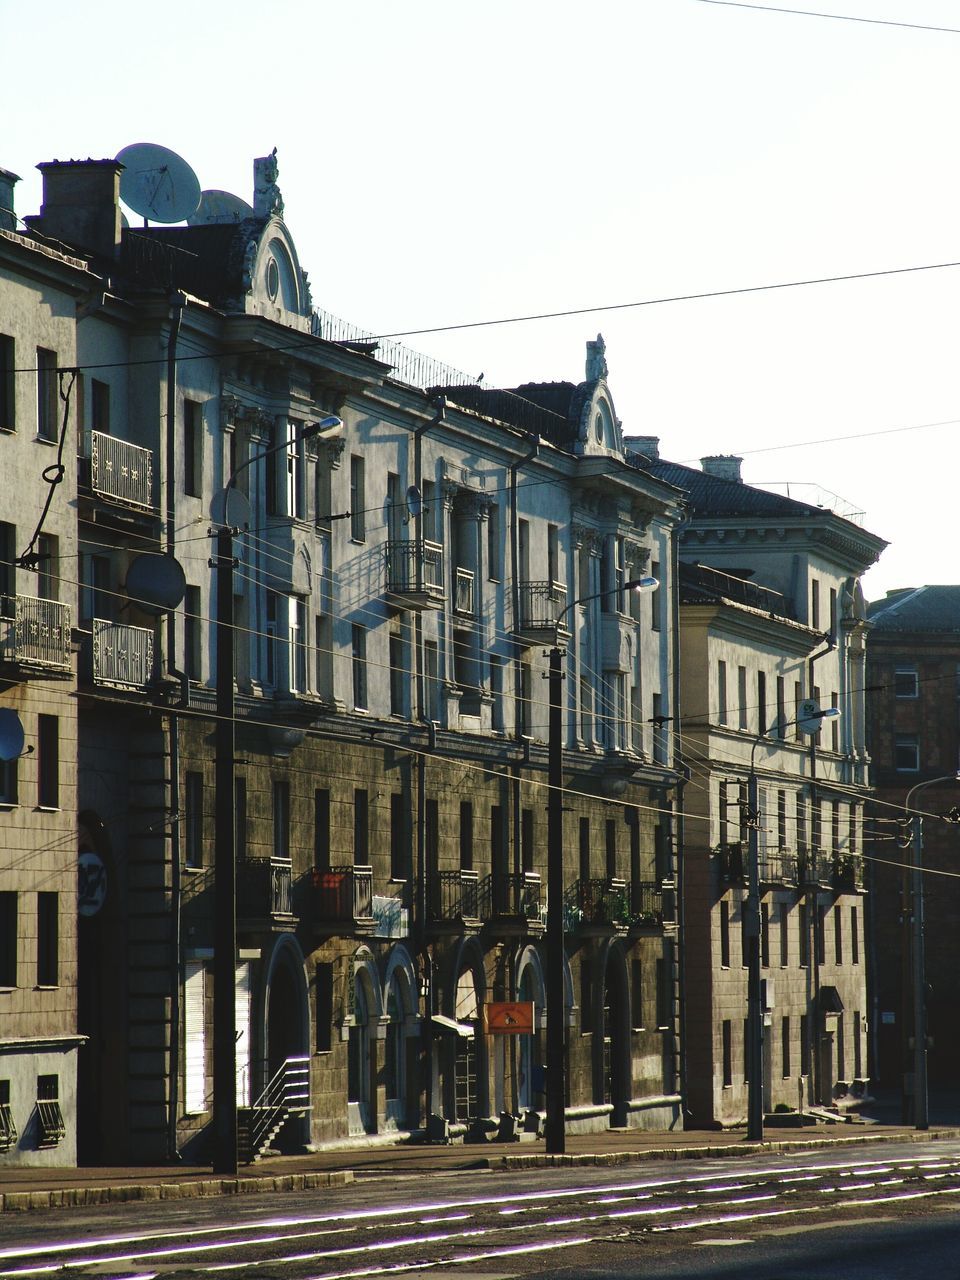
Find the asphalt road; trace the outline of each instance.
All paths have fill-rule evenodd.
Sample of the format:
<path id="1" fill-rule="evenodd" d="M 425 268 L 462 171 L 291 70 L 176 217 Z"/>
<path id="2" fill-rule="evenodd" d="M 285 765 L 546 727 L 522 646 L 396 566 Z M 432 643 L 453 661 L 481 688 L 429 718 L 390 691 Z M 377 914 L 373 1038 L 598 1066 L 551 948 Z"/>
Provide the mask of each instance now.
<path id="1" fill-rule="evenodd" d="M 825 1150 L 793 1156 L 713 1160 L 618 1169 L 531 1170 L 516 1175 L 464 1170 L 448 1176 L 373 1179 L 341 1189 L 279 1196 L 108 1206 L 0 1219 L 0 1278 L 64 1274 L 132 1279 L 225 1276 L 310 1280 L 451 1274 L 467 1280 L 528 1276 L 742 1277 L 769 1280 L 849 1280 L 930 1276 L 942 1280 L 960 1277 L 960 1142 L 864 1147 L 854 1153 Z"/>

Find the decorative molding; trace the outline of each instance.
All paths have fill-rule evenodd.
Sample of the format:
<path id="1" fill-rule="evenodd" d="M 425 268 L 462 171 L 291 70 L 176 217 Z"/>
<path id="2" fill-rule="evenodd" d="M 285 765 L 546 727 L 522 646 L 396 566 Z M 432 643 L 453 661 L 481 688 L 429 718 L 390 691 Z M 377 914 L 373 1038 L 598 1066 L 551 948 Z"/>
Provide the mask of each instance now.
<path id="1" fill-rule="evenodd" d="M 591 555 L 598 556 L 602 554 L 604 538 L 602 533 L 596 528 L 575 521 L 570 528 L 575 546 L 584 546 Z"/>

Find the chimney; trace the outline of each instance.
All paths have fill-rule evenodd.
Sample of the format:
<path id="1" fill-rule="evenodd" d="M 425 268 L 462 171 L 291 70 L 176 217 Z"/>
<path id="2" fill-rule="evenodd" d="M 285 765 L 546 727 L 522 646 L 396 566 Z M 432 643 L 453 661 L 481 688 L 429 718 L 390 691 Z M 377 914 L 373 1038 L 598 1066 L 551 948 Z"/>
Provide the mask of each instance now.
<path id="1" fill-rule="evenodd" d="M 741 470 L 742 458 L 732 455 L 715 455 L 701 458 L 701 466 L 704 473 L 716 478 L 742 483 Z"/>
<path id="2" fill-rule="evenodd" d="M 659 445 L 659 437 L 648 435 L 646 436 L 632 436 L 625 438 L 624 445 L 628 448 L 650 460 L 660 460 Z"/>
<path id="3" fill-rule="evenodd" d="M 113 259 L 118 255 L 121 237 L 121 219 L 119 205 L 119 177 L 123 164 L 114 159 L 95 160 L 89 159 L 84 161 L 46 162 L 37 166 L 43 176 L 43 201 L 39 217 L 28 219 L 30 225 L 42 234 L 96 256 Z"/>
<path id="4" fill-rule="evenodd" d="M 20 179 L 18 175 L 4 169 L 0 168 L 0 229 L 11 231 L 16 231 L 16 218 L 14 210 L 14 187 Z"/>

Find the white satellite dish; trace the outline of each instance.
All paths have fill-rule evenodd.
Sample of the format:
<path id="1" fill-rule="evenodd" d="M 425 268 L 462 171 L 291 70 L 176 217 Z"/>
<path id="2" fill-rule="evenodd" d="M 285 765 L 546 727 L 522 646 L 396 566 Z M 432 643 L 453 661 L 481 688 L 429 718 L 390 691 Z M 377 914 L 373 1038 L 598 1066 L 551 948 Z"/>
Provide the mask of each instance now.
<path id="1" fill-rule="evenodd" d="M 122 149 L 115 158 L 125 167 L 120 176 L 120 195 L 125 204 L 146 219 L 161 223 L 177 223 L 191 216 L 200 202 L 200 184 L 191 166 L 176 153 L 164 147 L 150 143 L 136 143 Z"/>
<path id="2" fill-rule="evenodd" d="M 184 572 L 178 561 L 172 556 L 153 553 L 144 553 L 137 556 L 130 564 L 126 577 L 126 590 L 131 602 L 146 612 L 158 616 L 176 609 L 185 596 L 186 584 Z"/>
<path id="3" fill-rule="evenodd" d="M 18 713 L 10 708 L 0 708 L 0 760 L 5 762 L 17 759 L 24 753 L 24 730 Z"/>
<path id="4" fill-rule="evenodd" d="M 237 196 L 224 190 L 210 189 L 201 192 L 199 202 L 194 212 L 186 217 L 190 226 L 217 224 L 235 224 L 255 216 L 254 208 Z"/>

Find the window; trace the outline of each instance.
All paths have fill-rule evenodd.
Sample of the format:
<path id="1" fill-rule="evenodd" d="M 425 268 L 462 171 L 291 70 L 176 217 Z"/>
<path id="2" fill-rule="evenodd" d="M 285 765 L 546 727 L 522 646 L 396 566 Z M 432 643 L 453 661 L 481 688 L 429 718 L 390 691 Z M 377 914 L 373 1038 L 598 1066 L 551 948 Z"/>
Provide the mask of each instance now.
<path id="1" fill-rule="evenodd" d="M 0 431 L 13 432 L 16 428 L 16 383 L 14 371 L 16 367 L 15 341 L 12 336 L 0 334 Z"/>
<path id="2" fill-rule="evenodd" d="M 790 1020 L 789 1016 L 783 1015 L 781 1022 L 781 1041 L 782 1075 L 785 1080 L 791 1075 L 791 1061 Z"/>
<path id="3" fill-rule="evenodd" d="M 390 711 L 392 715 L 404 716 L 406 708 L 406 677 L 403 639 L 399 633 L 391 633 L 389 637 L 390 687 Z"/>
<path id="4" fill-rule="evenodd" d="M 424 645 L 424 680 L 425 712 L 427 720 L 433 722 L 440 722 L 439 654 L 437 642 L 427 641 Z"/>
<path id="5" fill-rule="evenodd" d="M 490 811 L 490 863 L 495 881 L 505 876 L 508 870 L 507 859 L 507 846 L 505 816 L 505 811 L 503 807 L 498 805 L 492 805 Z"/>
<path id="6" fill-rule="evenodd" d="M 843 964 L 843 940 L 842 917 L 842 907 L 838 905 L 834 906 L 834 932 L 835 954 L 835 962 L 838 966 Z"/>
<path id="7" fill-rule="evenodd" d="M 496 655 L 492 655 L 489 660 L 490 666 L 490 693 L 492 701 L 491 712 L 491 723 L 493 730 L 500 732 L 504 731 L 503 702 L 503 659 Z"/>
<path id="8" fill-rule="evenodd" d="M 739 703 L 738 718 L 738 727 L 743 730 L 748 729 L 747 706 L 747 672 L 746 667 L 742 665 L 738 667 L 738 699 Z"/>
<path id="9" fill-rule="evenodd" d="M 894 766 L 897 772 L 917 772 L 920 766 L 919 759 L 919 747 L 917 735 L 897 734 L 895 738 L 894 757 Z"/>
<path id="10" fill-rule="evenodd" d="M 41 714 L 38 718 L 38 758 L 37 765 L 38 787 L 38 805 L 42 808 L 59 808 L 59 717 Z"/>
<path id="11" fill-rule="evenodd" d="M 185 966 L 184 991 L 185 1090 L 184 1107 L 186 1114 L 198 1114 L 206 1111 L 205 998 L 205 970 L 202 962 L 188 961 Z"/>
<path id="12" fill-rule="evenodd" d="M 353 859 L 354 865 L 369 865 L 369 795 L 367 789 L 354 789 L 354 840 Z"/>
<path id="13" fill-rule="evenodd" d="M 59 1101 L 59 1077 L 55 1075 L 38 1075 L 37 1080 L 37 1098 L 36 1102 L 38 1122 L 38 1146 L 42 1148 L 56 1146 L 67 1133 Z"/>
<path id="14" fill-rule="evenodd" d="M 769 953 L 769 904 L 765 902 L 761 904 L 761 963 L 762 967 L 768 967 L 770 962 Z"/>
<path id="15" fill-rule="evenodd" d="M 726 725 L 728 721 L 727 704 L 727 669 L 725 661 L 719 660 L 717 666 L 717 722 L 722 725 Z"/>
<path id="16" fill-rule="evenodd" d="M 726 1018 L 722 1023 L 722 1083 L 725 1088 L 732 1086 L 732 1022 Z"/>
<path id="17" fill-rule="evenodd" d="M 618 874 L 617 825 L 617 819 L 606 819 L 605 824 L 605 842 L 606 874 L 609 879 L 616 879 Z"/>
<path id="18" fill-rule="evenodd" d="M 330 793 L 328 789 L 319 788 L 315 790 L 314 803 L 314 866 L 319 870 L 328 870 L 330 865 Z"/>
<path id="19" fill-rule="evenodd" d="M 306 601 L 298 597 L 289 597 L 286 601 L 288 606 L 289 618 L 288 646 L 290 667 L 289 676 L 289 688 L 292 693 L 307 693 L 307 626 Z"/>
<path id="20" fill-rule="evenodd" d="M 811 1049 L 809 1038 L 809 1020 L 807 1014 L 801 1014 L 800 1019 L 800 1075 L 805 1076 L 810 1075 Z"/>
<path id="21" fill-rule="evenodd" d="M 12 1114 L 10 1103 L 10 1079 L 1 1079 L 0 1084 L 0 1152 L 6 1152 L 16 1145 L 19 1135 L 15 1121 Z"/>
<path id="22" fill-rule="evenodd" d="M 782 676 L 778 676 L 776 683 L 776 735 L 782 742 L 786 737 L 787 716 L 786 711 L 785 681 Z"/>
<path id="23" fill-rule="evenodd" d="M 0 806 L 12 806 L 18 804 L 18 758 L 0 762 Z"/>
<path id="24" fill-rule="evenodd" d="M 839 736 L 840 726 L 840 721 L 838 717 L 835 717 L 830 720 L 831 740 L 831 750 L 835 753 L 839 752 L 840 746 Z M 838 707 L 838 693 L 834 690 L 831 694 L 831 701 L 830 706 L 835 709 Z"/>
<path id="25" fill-rule="evenodd" d="M 96 378 L 91 378 L 91 429 L 104 434 L 109 434 L 111 421 L 110 404 L 110 385 Z"/>
<path id="26" fill-rule="evenodd" d="M 660 630 L 661 624 L 662 600 L 661 575 L 661 563 L 655 560 L 651 565 L 651 575 L 657 580 L 658 585 L 651 593 L 651 626 L 654 631 Z"/>
<path id="27" fill-rule="evenodd" d="M 235 842 L 236 858 L 238 862 L 245 860 L 247 855 L 248 832 L 247 825 L 247 801 L 246 780 L 242 777 L 235 777 Z"/>
<path id="28" fill-rule="evenodd" d="M 203 407 L 199 402 L 189 399 L 184 399 L 184 491 L 186 495 L 199 497 L 202 493 L 203 421 Z"/>
<path id="29" fill-rule="evenodd" d="M 667 1029 L 673 1022 L 672 964 L 667 964 L 670 954 L 665 958 L 657 958 L 655 965 L 656 997 L 657 1002 L 656 1017 L 658 1029 Z M 665 952 L 669 952 L 670 944 L 666 939 L 664 945 Z"/>
<path id="30" fill-rule="evenodd" d="M 520 673 L 519 726 L 520 735 L 529 737 L 533 735 L 532 716 L 532 671 L 531 664 L 527 661 L 521 661 L 519 665 Z"/>
<path id="31" fill-rule="evenodd" d="M 799 966 L 805 969 L 808 965 L 809 959 L 809 945 L 807 919 L 807 909 L 806 904 L 800 903 L 798 910 Z"/>
<path id="32" fill-rule="evenodd" d="M 488 510 L 487 523 L 487 564 L 488 576 L 491 581 L 499 581 L 502 577 L 502 561 L 500 515 L 500 510 L 498 504 L 492 504 Z"/>
<path id="33" fill-rule="evenodd" d="M 654 760 L 660 763 L 666 763 L 667 757 L 669 726 L 664 719 L 663 704 L 663 697 L 661 693 L 655 692 L 652 696 L 653 748 Z"/>
<path id="34" fill-rule="evenodd" d="M 641 958 L 632 958 L 631 963 L 631 1020 L 633 1029 L 638 1030 L 644 1028 L 643 995 L 643 970 Z"/>
<path id="35" fill-rule="evenodd" d="M 367 705 L 366 633 L 366 628 L 359 624 L 353 624 L 351 629 L 352 637 L 352 658 L 353 704 L 356 709 L 366 709 Z"/>
<path id="36" fill-rule="evenodd" d="M 365 541 L 365 502 L 364 461 L 362 457 L 352 454 L 350 461 L 350 506 L 351 536 L 354 541 L 361 542 Z"/>
<path id="37" fill-rule="evenodd" d="M 740 904 L 740 928 L 741 950 L 741 964 L 744 968 L 748 967 L 749 963 L 750 942 L 748 925 L 752 922 L 748 919 L 747 904 L 745 901 Z M 753 925 L 756 929 L 758 921 L 754 920 Z"/>
<path id="38" fill-rule="evenodd" d="M 204 782 L 202 772 L 187 771 L 185 779 L 185 860 L 188 867 L 198 868 L 203 865 L 203 820 Z"/>
<path id="39" fill-rule="evenodd" d="M 794 715 L 793 738 L 798 741 L 801 740 L 803 736 L 799 721 L 799 715 L 800 705 L 803 700 L 803 687 L 801 681 L 794 681 Z"/>
<path id="40" fill-rule="evenodd" d="M 591 877 L 591 861 L 590 818 L 580 816 L 578 829 L 579 833 L 579 874 L 581 881 L 589 881 Z"/>
<path id="41" fill-rule="evenodd" d="M 836 588 L 830 588 L 829 593 L 829 633 L 831 638 L 835 638 L 837 634 L 837 592 Z"/>
<path id="42" fill-rule="evenodd" d="M 548 579 L 550 583 L 561 582 L 559 556 L 560 558 L 559 527 L 553 524 L 547 524 L 547 543 Z"/>
<path id="43" fill-rule="evenodd" d="M 779 906 L 780 952 L 780 967 L 787 967 L 789 963 L 789 904 L 782 901 Z"/>
<path id="44" fill-rule="evenodd" d="M 817 579 L 811 579 L 811 599 L 810 624 L 813 629 L 818 630 L 820 626 L 819 582 Z"/>
<path id="45" fill-rule="evenodd" d="M 200 614 L 201 607 L 200 587 L 187 585 L 184 602 L 184 670 L 189 679 L 199 680 L 201 675 Z"/>
<path id="46" fill-rule="evenodd" d="M 59 983 L 59 894 L 55 892 L 40 892 L 37 896 L 37 985 L 41 987 L 55 987 Z"/>
<path id="47" fill-rule="evenodd" d="M 766 681 L 765 671 L 757 671 L 757 731 L 760 736 L 765 735 L 767 730 Z"/>
<path id="48" fill-rule="evenodd" d="M 0 598 L 0 616 L 12 616 L 13 605 L 10 598 L 16 595 L 16 525 L 5 521 L 0 521 Z"/>
<path id="49" fill-rule="evenodd" d="M 897 666 L 894 673 L 895 698 L 900 699 L 916 699 L 918 695 L 918 677 L 917 668 L 910 666 Z"/>
<path id="50" fill-rule="evenodd" d="M 743 1078 L 745 1083 L 749 1083 L 751 1074 L 750 1069 L 750 1054 L 751 1032 L 750 1020 L 744 1017 L 742 1025 L 743 1072 Z"/>
<path id="51" fill-rule="evenodd" d="M 782 851 L 787 849 L 787 795 L 785 790 L 778 788 L 777 795 L 777 848 Z"/>
<path id="52" fill-rule="evenodd" d="M 525 872 L 532 872 L 534 868 L 535 830 L 535 814 L 533 808 L 523 808 L 521 812 L 520 840 L 521 846 L 521 869 Z"/>
<path id="53" fill-rule="evenodd" d="M 37 587 L 36 591 L 38 598 L 48 600 L 57 600 L 59 595 L 58 538 L 52 535 L 41 533 L 37 540 Z"/>
<path id="54" fill-rule="evenodd" d="M 398 881 L 405 881 L 411 877 L 411 837 L 407 805 L 403 793 L 391 793 L 391 806 L 390 848 L 391 856 L 391 879 Z"/>
<path id="55" fill-rule="evenodd" d="M 58 361 L 56 352 L 38 347 L 36 352 L 37 368 L 37 434 L 40 439 L 54 442 L 58 437 L 58 402 L 59 398 Z"/>
<path id="56" fill-rule="evenodd" d="M 816 954 L 817 964 L 822 966 L 826 964 L 825 953 L 825 939 L 827 906 L 822 906 L 816 911 L 814 919 Z"/>
<path id="57" fill-rule="evenodd" d="M 320 1053 L 330 1052 L 332 1048 L 333 1004 L 334 985 L 333 980 L 333 964 L 329 962 L 317 964 L 315 970 L 315 1025 L 316 1029 L 315 1052 Z"/>
<path id="58" fill-rule="evenodd" d="M 721 967 L 730 968 L 730 939 L 729 904 L 727 900 L 722 900 L 719 907 L 720 915 L 720 959 Z"/>
<path id="59" fill-rule="evenodd" d="M 290 420 L 286 426 L 285 472 L 285 512 L 288 516 L 298 519 L 304 519 L 306 512 L 304 473 L 304 444 L 301 438 L 302 423 Z"/>
<path id="60" fill-rule="evenodd" d="M 109 586 L 110 582 L 110 560 L 107 556 L 96 554 L 84 554 L 80 561 L 81 580 L 79 601 L 81 626 L 90 630 L 94 618 L 112 621 L 114 614 Z"/>
<path id="61" fill-rule="evenodd" d="M 853 1014 L 853 1025 L 854 1079 L 860 1079 L 862 1076 L 862 1025 L 861 1014 L 859 1010 L 855 1010 Z"/>
<path id="62" fill-rule="evenodd" d="M 13 988 L 17 986 L 18 932 L 18 895 L 16 891 L 0 891 L 0 988 Z"/>
<path id="63" fill-rule="evenodd" d="M 460 805 L 459 828 L 459 853 L 460 869 L 465 870 L 473 870 L 473 804 L 469 801 L 461 801 Z"/>
<path id="64" fill-rule="evenodd" d="M 850 913 L 851 963 L 857 966 L 860 962 L 859 943 L 858 908 L 851 905 Z"/>
<path id="65" fill-rule="evenodd" d="M 290 784 L 285 781 L 274 781 L 272 790 L 273 808 L 273 857 L 286 860 L 290 855 Z"/>

